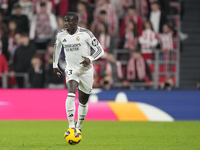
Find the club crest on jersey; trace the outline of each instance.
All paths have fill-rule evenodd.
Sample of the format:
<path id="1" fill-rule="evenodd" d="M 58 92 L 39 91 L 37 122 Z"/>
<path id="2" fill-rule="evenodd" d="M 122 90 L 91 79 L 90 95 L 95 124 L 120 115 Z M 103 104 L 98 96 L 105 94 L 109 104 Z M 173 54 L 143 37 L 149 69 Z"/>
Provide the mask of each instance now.
<path id="1" fill-rule="evenodd" d="M 92 44 L 94 46 L 98 46 L 98 42 L 97 39 L 93 39 Z"/>
<path id="2" fill-rule="evenodd" d="M 76 41 L 79 41 L 80 39 L 80 37 L 78 35 L 76 38 Z"/>
<path id="3" fill-rule="evenodd" d="M 64 38 L 62 42 L 67 42 L 66 38 L 65 40 Z"/>

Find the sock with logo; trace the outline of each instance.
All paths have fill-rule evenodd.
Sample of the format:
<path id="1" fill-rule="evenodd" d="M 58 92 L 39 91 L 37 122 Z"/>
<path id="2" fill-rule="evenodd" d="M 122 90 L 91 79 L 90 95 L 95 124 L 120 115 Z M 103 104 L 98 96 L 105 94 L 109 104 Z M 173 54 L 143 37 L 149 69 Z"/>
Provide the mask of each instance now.
<path id="1" fill-rule="evenodd" d="M 88 110 L 88 104 L 82 105 L 84 104 L 79 103 L 78 112 L 78 121 L 76 127 L 76 128 L 81 129 L 82 125 L 83 122 L 87 114 Z"/>
<path id="2" fill-rule="evenodd" d="M 74 122 L 75 112 L 75 94 L 73 93 L 68 93 L 68 94 L 65 105 L 66 109 L 66 112 L 69 124 L 69 128 L 75 128 Z"/>

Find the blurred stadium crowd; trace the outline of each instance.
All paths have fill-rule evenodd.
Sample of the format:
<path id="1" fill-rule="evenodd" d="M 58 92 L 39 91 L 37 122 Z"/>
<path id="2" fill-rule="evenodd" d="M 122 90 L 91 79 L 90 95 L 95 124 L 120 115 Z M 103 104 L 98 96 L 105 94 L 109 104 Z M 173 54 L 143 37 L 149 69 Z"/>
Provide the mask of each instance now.
<path id="1" fill-rule="evenodd" d="M 132 83 L 135 83 L 133 89 L 139 89 L 152 88 L 155 84 L 155 79 L 153 74 L 155 71 L 155 63 L 158 59 L 164 63 L 160 65 L 158 71 L 163 75 L 158 77 L 159 87 L 171 89 L 176 81 L 173 75 L 176 71 L 176 63 L 170 63 L 177 61 L 177 56 L 174 52 L 180 49 L 178 42 L 180 38 L 178 33 L 181 17 L 180 1 L 176 0 L 1 0 L 0 5 L 0 87 L 3 88 L 3 75 L 7 77 L 7 84 L 6 88 L 66 88 L 64 73 L 62 78 L 58 78 L 53 72 L 52 63 L 54 44 L 57 32 L 65 28 L 64 21 L 64 17 L 68 11 L 78 12 L 79 18 L 79 26 L 86 28 L 92 31 L 101 44 L 105 52 L 104 56 L 94 63 L 95 74 L 94 75 L 94 87 L 107 89 L 118 88 L 130 89 Z M 65 65 L 65 57 L 62 49 L 59 63 L 59 67 L 64 71 Z M 159 54 L 155 56 L 156 51 Z"/>

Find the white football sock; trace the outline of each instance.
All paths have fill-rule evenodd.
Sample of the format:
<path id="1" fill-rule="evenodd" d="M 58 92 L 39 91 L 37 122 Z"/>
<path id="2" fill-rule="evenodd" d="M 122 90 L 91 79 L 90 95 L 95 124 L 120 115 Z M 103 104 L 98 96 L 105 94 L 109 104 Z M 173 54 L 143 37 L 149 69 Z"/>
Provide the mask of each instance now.
<path id="1" fill-rule="evenodd" d="M 76 127 L 76 128 L 81 129 L 82 125 L 83 122 L 87 114 L 88 110 L 88 104 L 82 105 L 84 104 L 79 103 L 78 112 L 78 121 Z"/>
<path id="2" fill-rule="evenodd" d="M 66 109 L 66 112 L 69 124 L 69 128 L 75 128 L 74 122 L 75 112 L 75 94 L 73 93 L 68 93 L 68 94 L 65 105 Z"/>

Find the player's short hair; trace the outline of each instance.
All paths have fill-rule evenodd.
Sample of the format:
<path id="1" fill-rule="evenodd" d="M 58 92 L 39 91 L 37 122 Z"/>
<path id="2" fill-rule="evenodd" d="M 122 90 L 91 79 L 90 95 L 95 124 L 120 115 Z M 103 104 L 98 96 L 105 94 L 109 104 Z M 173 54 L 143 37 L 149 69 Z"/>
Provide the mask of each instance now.
<path id="1" fill-rule="evenodd" d="M 69 12 L 65 15 L 65 19 L 66 17 L 70 17 L 70 16 L 74 18 L 74 19 L 78 21 L 79 19 L 78 14 L 74 12 Z"/>

